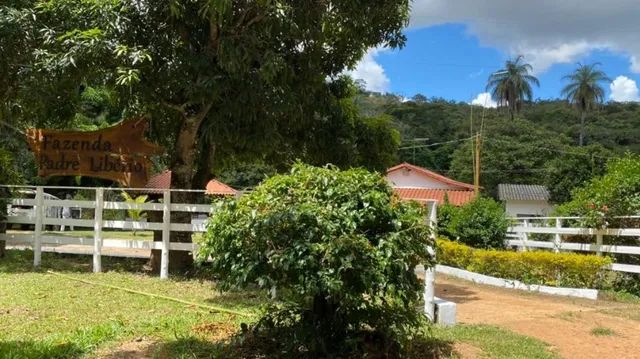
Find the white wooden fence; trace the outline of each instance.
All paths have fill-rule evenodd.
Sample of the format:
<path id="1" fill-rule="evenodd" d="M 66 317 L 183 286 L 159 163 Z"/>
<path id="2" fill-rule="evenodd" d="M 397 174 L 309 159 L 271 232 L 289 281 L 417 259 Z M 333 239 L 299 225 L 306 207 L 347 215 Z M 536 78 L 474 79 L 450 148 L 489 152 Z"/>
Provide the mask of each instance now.
<path id="1" fill-rule="evenodd" d="M 572 226 L 565 226 L 567 222 L 576 222 L 581 217 L 521 217 L 512 219 L 513 224 L 508 230 L 507 245 L 524 250 L 535 248 L 553 250 L 554 252 L 567 251 L 590 252 L 600 255 L 604 253 L 617 254 L 640 255 L 640 228 L 609 228 L 605 229 L 583 228 Z M 634 237 L 637 245 L 626 245 L 604 244 L 604 236 Z M 634 273 L 640 273 L 640 265 L 635 265 L 620 263 L 613 263 L 611 269 L 615 271 Z M 593 236 L 595 243 L 577 243 L 565 242 L 563 236 L 570 235 Z M 544 234 L 552 236 L 552 241 L 531 240 L 531 234 Z M 640 216 L 619 217 L 619 218 L 640 219 Z"/>
<path id="2" fill-rule="evenodd" d="M 34 266 L 39 267 L 41 263 L 41 254 L 43 245 L 59 246 L 68 245 L 93 246 L 93 272 L 102 272 L 102 248 L 113 248 L 161 250 L 161 278 L 168 278 L 169 266 L 169 251 L 197 251 L 197 244 L 170 242 L 170 231 L 196 233 L 205 231 L 205 223 L 201 220 L 195 220 L 190 223 L 171 223 L 171 212 L 185 212 L 195 214 L 211 214 L 212 204 L 172 203 L 172 194 L 179 192 L 192 192 L 204 195 L 204 191 L 194 190 L 152 190 L 162 198 L 158 203 L 135 203 L 120 201 L 105 201 L 105 192 L 109 191 L 120 192 L 124 189 L 107 188 L 63 187 L 41 186 L 36 187 L 20 186 L 0 186 L 14 190 L 17 188 L 35 190 L 35 198 L 11 198 L 9 206 L 18 206 L 31 209 L 30 214 L 21 213 L 17 215 L 10 212 L 6 221 L 7 225 L 18 224 L 34 225 L 33 233 L 14 233 L 0 234 L 0 240 L 6 241 L 7 245 L 27 245 L 33 247 L 34 259 Z M 104 210 L 131 210 L 162 211 L 162 222 L 156 222 L 125 220 L 103 220 Z M 103 229 L 138 230 L 147 230 L 162 231 L 162 241 L 121 239 L 104 239 Z M 76 237 L 45 235 L 42 229 L 46 226 L 73 226 L 93 229 L 93 237 Z M 51 196 L 45 196 L 46 191 L 68 190 L 94 191 L 94 200 L 71 200 L 51 199 Z M 62 211 L 49 211 L 51 207 L 61 208 L 68 207 L 94 210 L 95 215 L 89 219 L 51 217 L 51 213 L 58 213 Z M 150 189 L 127 189 L 128 192 L 150 193 Z"/>

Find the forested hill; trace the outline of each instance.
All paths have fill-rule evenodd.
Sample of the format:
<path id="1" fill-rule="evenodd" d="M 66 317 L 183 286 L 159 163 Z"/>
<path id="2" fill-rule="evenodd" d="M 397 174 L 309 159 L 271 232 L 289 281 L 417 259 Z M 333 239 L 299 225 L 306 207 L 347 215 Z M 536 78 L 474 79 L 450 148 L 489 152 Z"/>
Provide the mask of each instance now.
<path id="1" fill-rule="evenodd" d="M 585 147 L 578 147 L 579 117 L 575 109 L 564 101 L 542 101 L 526 104 L 515 120 L 511 121 L 505 111 L 480 107 L 439 99 L 427 99 L 421 96 L 405 102 L 398 96 L 361 93 L 355 100 L 363 115 L 368 116 L 386 114 L 392 116 L 394 124 L 401 134 L 402 144 L 399 154 L 400 161 L 407 161 L 436 171 L 461 181 L 472 182 L 472 171 L 471 140 L 466 140 L 484 124 L 483 132 L 481 184 L 489 195 L 494 195 L 498 183 L 544 184 L 549 187 L 556 202 L 561 202 L 569 198 L 570 190 L 587 179 L 602 172 L 607 159 L 622 154 L 627 151 L 640 152 L 640 105 L 636 103 L 607 103 L 587 118 Z M 471 131 L 471 117 L 474 127 Z"/>

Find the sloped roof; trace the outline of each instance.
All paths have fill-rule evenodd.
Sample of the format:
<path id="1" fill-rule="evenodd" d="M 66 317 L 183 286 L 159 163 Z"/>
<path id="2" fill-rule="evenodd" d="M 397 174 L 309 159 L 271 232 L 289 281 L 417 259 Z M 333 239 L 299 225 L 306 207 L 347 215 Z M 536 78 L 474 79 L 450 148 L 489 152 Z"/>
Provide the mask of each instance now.
<path id="1" fill-rule="evenodd" d="M 206 190 L 206 194 L 211 195 L 237 195 L 238 191 L 227 185 L 219 181 L 212 179 L 207 184 L 205 190 Z"/>
<path id="2" fill-rule="evenodd" d="M 154 193 L 161 193 L 160 190 L 169 189 L 171 188 L 172 176 L 172 171 L 166 170 L 152 177 L 151 177 L 145 187 L 151 189 L 143 192 Z M 236 195 L 237 191 L 231 187 L 219 181 L 212 179 L 207 184 L 205 190 L 206 194 L 215 195 Z"/>
<path id="3" fill-rule="evenodd" d="M 164 171 L 151 177 L 145 186 L 145 188 L 158 189 L 170 189 L 171 187 L 172 175 L 172 171 L 168 170 Z"/>
<path id="4" fill-rule="evenodd" d="M 549 192 L 545 186 L 539 185 L 531 185 L 509 184 L 499 184 L 498 191 L 499 199 L 503 201 L 512 200 L 548 201 L 550 197 Z"/>
<path id="5" fill-rule="evenodd" d="M 445 196 L 447 196 L 449 203 L 458 206 L 463 205 L 471 201 L 476 197 L 475 192 L 464 190 L 450 190 L 438 189 L 416 188 L 394 188 L 395 193 L 403 200 L 416 200 L 420 201 L 429 200 L 436 200 L 440 204 L 444 203 Z"/>
<path id="6" fill-rule="evenodd" d="M 431 178 L 437 181 L 445 183 L 454 186 L 462 188 L 460 189 L 475 190 L 473 185 L 457 181 L 437 173 L 421 167 L 413 165 L 406 162 L 388 169 L 387 174 L 400 170 L 406 169 L 411 171 L 412 170 Z"/>

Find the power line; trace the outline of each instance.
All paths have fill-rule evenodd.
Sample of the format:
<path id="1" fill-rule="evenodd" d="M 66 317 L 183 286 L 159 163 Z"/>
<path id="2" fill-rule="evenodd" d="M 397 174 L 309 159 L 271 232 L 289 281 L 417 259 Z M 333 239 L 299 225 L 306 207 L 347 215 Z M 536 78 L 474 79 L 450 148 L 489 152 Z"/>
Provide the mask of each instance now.
<path id="1" fill-rule="evenodd" d="M 412 149 L 419 148 L 424 148 L 437 146 L 445 144 L 460 142 L 469 140 L 475 138 L 475 136 L 471 136 L 471 137 L 455 140 L 448 141 L 424 145 L 407 146 L 398 148 L 400 150 Z"/>

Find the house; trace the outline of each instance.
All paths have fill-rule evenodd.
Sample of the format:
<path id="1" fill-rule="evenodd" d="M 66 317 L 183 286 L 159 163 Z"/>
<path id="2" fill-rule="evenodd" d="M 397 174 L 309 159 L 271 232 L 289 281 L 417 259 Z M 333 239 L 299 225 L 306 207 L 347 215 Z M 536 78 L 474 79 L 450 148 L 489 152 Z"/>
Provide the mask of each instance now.
<path id="1" fill-rule="evenodd" d="M 507 215 L 511 217 L 526 217 L 547 216 L 553 211 L 554 206 L 549 203 L 550 196 L 549 192 L 545 186 L 537 185 L 503 184 L 499 184 L 498 189 L 498 196 L 501 201 L 504 202 Z"/>
<path id="2" fill-rule="evenodd" d="M 402 199 L 422 201 L 429 200 L 435 200 L 440 204 L 444 203 L 445 197 L 448 198 L 449 203 L 459 206 L 471 201 L 476 197 L 473 185 L 457 181 L 424 168 L 407 163 L 403 163 L 387 170 L 386 177 L 395 191 Z"/>
<path id="3" fill-rule="evenodd" d="M 151 177 L 145 187 L 151 190 L 141 192 L 157 193 L 161 193 L 161 190 L 171 188 L 172 178 L 172 171 L 166 170 L 152 177 Z M 205 185 L 205 194 L 209 195 L 230 196 L 236 196 L 239 192 L 231 187 L 219 181 L 212 179 Z"/>

